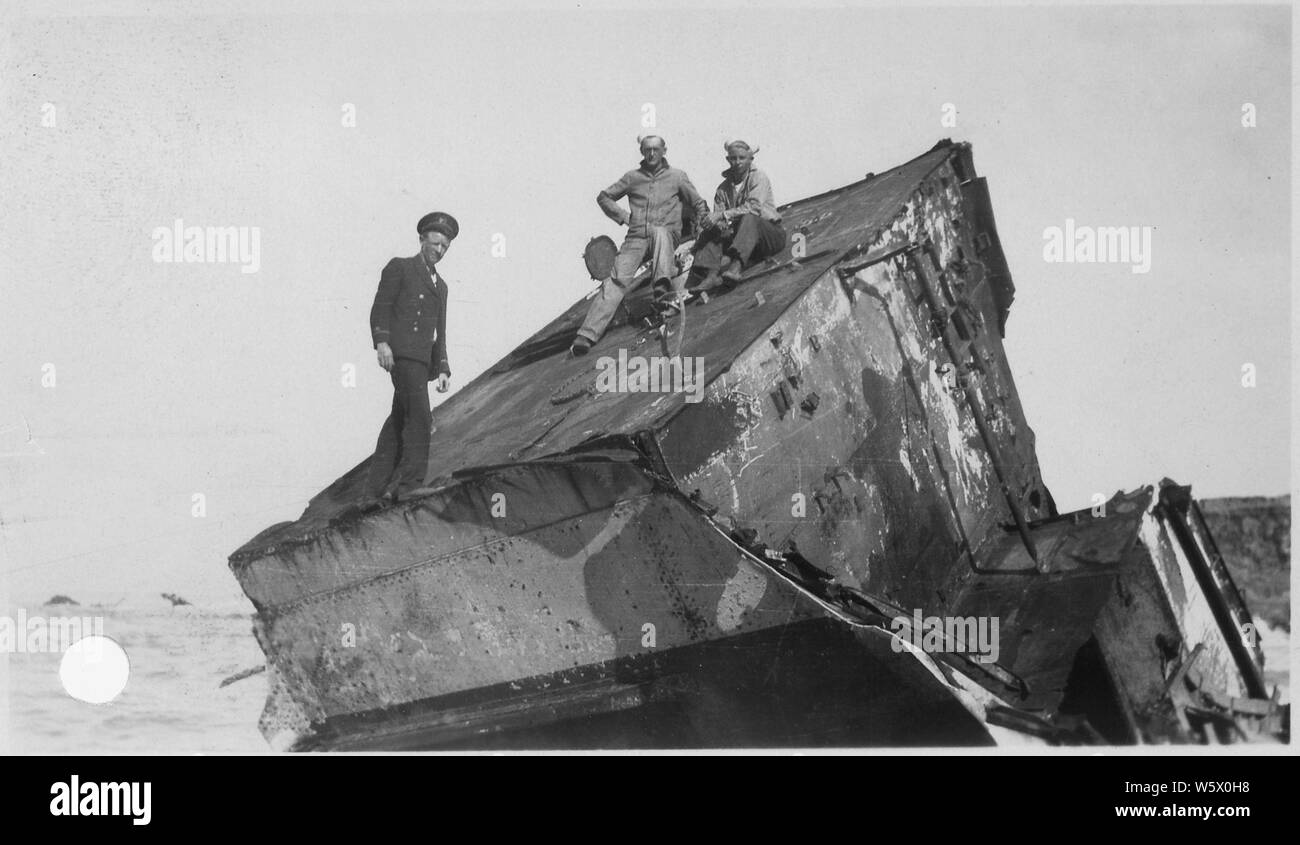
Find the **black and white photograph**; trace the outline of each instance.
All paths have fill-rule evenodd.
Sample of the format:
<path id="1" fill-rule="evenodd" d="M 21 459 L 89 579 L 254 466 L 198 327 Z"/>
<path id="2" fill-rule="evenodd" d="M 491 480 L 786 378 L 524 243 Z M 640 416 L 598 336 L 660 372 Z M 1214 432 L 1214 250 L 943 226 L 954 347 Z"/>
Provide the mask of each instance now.
<path id="1" fill-rule="evenodd" d="M 0 15 L 0 754 L 38 756 L 500 754 L 1290 754 L 1294 9 L 1288 4 L 936 4 L 784 2 L 176 2 L 5 2 Z M 84 782 L 57 783 L 50 812 L 76 814 Z"/>

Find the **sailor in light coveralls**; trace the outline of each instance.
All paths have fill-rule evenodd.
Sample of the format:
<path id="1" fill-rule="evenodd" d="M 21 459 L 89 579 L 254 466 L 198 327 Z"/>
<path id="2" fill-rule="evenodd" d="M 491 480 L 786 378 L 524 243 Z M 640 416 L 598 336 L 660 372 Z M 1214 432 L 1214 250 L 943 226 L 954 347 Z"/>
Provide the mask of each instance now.
<path id="1" fill-rule="evenodd" d="M 572 344 L 571 351 L 575 356 L 585 354 L 604 332 L 627 291 L 640 264 L 649 256 L 652 261 L 652 284 L 662 291 L 671 287 L 671 280 L 677 276 L 675 250 L 681 238 L 684 204 L 701 221 L 708 212 L 707 204 L 698 193 L 685 172 L 670 166 L 665 158 L 666 144 L 660 136 L 650 135 L 638 139 L 643 159 L 638 167 L 598 194 L 597 201 L 603 212 L 614 221 L 629 228 L 616 260 L 612 276 L 604 282 Z M 622 208 L 616 200 L 628 197 L 629 211 Z"/>

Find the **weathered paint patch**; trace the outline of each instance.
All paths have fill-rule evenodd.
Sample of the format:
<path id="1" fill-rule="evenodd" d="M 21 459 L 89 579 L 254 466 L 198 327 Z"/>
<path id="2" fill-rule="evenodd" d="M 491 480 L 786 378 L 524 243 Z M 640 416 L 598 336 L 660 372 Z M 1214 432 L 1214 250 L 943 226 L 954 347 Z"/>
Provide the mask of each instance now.
<path id="1" fill-rule="evenodd" d="M 716 455 L 729 449 L 753 423 L 750 405 L 732 392 L 711 389 L 703 402 L 676 417 L 661 436 L 660 447 L 668 464 L 679 471 L 688 473 L 705 464 Z"/>
<path id="2" fill-rule="evenodd" d="M 1143 518 L 1139 537 L 1149 554 L 1160 584 L 1184 638 L 1189 652 L 1197 643 L 1204 643 L 1207 653 L 1202 665 L 1215 668 L 1210 677 L 1222 686 L 1228 695 L 1241 696 L 1244 690 L 1239 673 L 1228 669 L 1236 664 L 1207 598 L 1201 589 L 1191 564 L 1180 543 L 1172 536 L 1163 519 L 1155 515 L 1154 509 Z"/>
<path id="3" fill-rule="evenodd" d="M 912 467 L 908 454 L 907 442 L 903 441 L 900 445 L 899 452 L 899 464 L 903 467 L 912 483 L 914 492 L 920 492 L 920 483 Z"/>
<path id="4" fill-rule="evenodd" d="M 937 410 L 944 420 L 942 427 L 946 437 L 949 457 L 957 471 L 954 479 L 966 501 L 975 501 L 983 490 L 992 486 L 989 471 L 986 448 L 981 441 L 972 416 L 968 408 L 960 407 L 966 403 L 961 388 L 947 384 L 935 366 L 929 366 L 927 384 L 930 401 L 927 403 L 932 411 Z"/>
<path id="5" fill-rule="evenodd" d="M 766 590 L 768 577 L 748 561 L 742 558 L 736 574 L 726 581 L 717 606 L 716 625 L 722 632 L 730 632 L 739 627 L 746 613 L 758 607 Z"/>

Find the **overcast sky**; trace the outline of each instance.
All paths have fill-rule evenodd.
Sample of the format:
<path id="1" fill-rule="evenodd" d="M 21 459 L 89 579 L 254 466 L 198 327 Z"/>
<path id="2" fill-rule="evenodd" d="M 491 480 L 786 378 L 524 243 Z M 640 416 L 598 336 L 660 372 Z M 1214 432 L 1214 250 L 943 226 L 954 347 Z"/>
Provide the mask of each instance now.
<path id="1" fill-rule="evenodd" d="M 239 595 L 225 556 L 268 524 L 297 517 L 311 496 L 371 452 L 392 395 L 370 345 L 366 316 L 384 263 L 416 252 L 415 220 L 436 208 L 458 216 L 462 230 L 440 268 L 452 287 L 448 334 L 456 390 L 590 288 L 579 254 L 591 235 L 620 233 L 596 208 L 595 194 L 636 164 L 647 103 L 677 165 L 711 198 L 728 136 L 749 139 L 783 204 L 913 159 L 943 137 L 972 142 L 977 171 L 988 178 L 999 231 L 1018 291 L 1005 342 L 1047 483 L 1062 511 L 1089 506 L 1091 496 L 1174 478 L 1202 497 L 1288 493 L 1290 482 L 1291 11 L 1288 7 L 724 8 L 591 10 L 571 4 L 477 12 L 394 6 L 386 13 L 333 15 L 319 3 L 290 14 L 221 13 L 222 3 L 178 4 L 168 18 L 134 16 L 124 4 L 103 4 L 107 17 L 13 17 L 1 29 L 0 216 L 0 589 L 25 602 L 59 591 L 88 601 L 153 590 L 224 598 Z M 1045 262 L 1045 229 L 1078 225 L 1151 227 L 1151 272 L 1135 275 L 1127 264 Z M 155 262 L 153 232 L 183 225 L 257 227 L 260 265 Z M 1254 364 L 1256 387 L 1242 387 L 1243 364 Z"/>

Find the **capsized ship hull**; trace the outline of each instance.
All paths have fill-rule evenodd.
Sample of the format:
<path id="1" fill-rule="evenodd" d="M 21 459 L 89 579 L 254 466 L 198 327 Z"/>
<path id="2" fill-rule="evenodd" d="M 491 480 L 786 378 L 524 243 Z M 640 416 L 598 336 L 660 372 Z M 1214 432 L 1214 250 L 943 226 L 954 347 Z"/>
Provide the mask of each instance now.
<path id="1" fill-rule="evenodd" d="M 1076 655 L 1099 647 L 1095 629 L 1133 563 L 1152 490 L 1113 497 L 1105 514 L 1058 515 L 1044 485 L 1001 341 L 1014 289 L 999 246 L 985 183 L 975 176 L 968 146 L 945 143 L 897 169 L 781 209 L 793 237 L 788 251 L 749 272 L 740 288 L 691 309 L 680 353 L 700 362 L 702 381 L 679 392 L 608 391 L 600 358 L 655 356 L 659 339 L 634 319 L 613 327 L 584 360 L 564 353 L 587 307 L 581 301 L 437 409 L 427 481 L 436 491 L 415 502 L 381 507 L 363 500 L 365 461 L 315 498 L 299 520 L 271 527 L 231 556 L 231 568 L 258 611 L 257 631 L 275 682 L 262 727 L 279 748 L 347 748 L 959 744 L 1096 736 L 1065 716 L 1078 694 Z M 997 621 L 996 657 L 981 662 L 968 644 L 910 635 L 899 618 Z M 1121 625 L 1104 640 L 1113 652 L 1133 632 Z M 628 298 L 634 315 L 649 295 L 644 286 Z M 1119 692 L 1108 692 L 1104 709 L 1120 712 Z"/>
<path id="2" fill-rule="evenodd" d="M 895 639 L 903 609 L 864 596 L 838 597 L 803 584 L 796 569 L 770 551 L 760 556 L 734 541 L 696 504 L 656 476 L 636 453 L 607 451 L 475 472 L 417 502 L 385 510 L 294 552 L 295 567 L 270 558 L 252 563 L 243 576 L 265 604 L 256 628 L 265 652 L 276 655 L 277 684 L 293 692 L 266 718 L 278 744 L 304 748 L 387 748 L 542 746 L 960 745 L 992 743 L 986 712 L 1026 701 L 1018 654 L 1002 655 L 1005 668 L 981 662 L 974 650 L 930 656 Z M 1074 523 L 1058 520 L 1034 529 L 1047 546 L 1133 542 L 1138 522 L 1121 518 Z M 344 556 L 351 568 L 344 572 L 315 565 L 323 554 Z M 493 517 L 493 495 L 520 505 Z"/>
<path id="3" fill-rule="evenodd" d="M 456 747 L 528 740 L 543 745 L 754 745 L 758 739 L 798 744 L 916 743 L 933 738 L 960 744 L 990 741 L 980 722 L 950 694 L 932 664 L 898 659 L 881 630 L 843 623 L 791 583 L 735 545 L 683 496 L 665 487 L 628 454 L 572 461 L 536 462 L 474 475 L 408 507 L 391 508 L 336 538 L 354 566 L 377 574 L 361 583 L 337 583 L 311 567 L 315 550 L 302 551 L 307 567 L 292 573 L 269 567 L 248 573 L 272 595 L 288 600 L 261 616 L 258 635 L 315 734 L 305 747 L 358 748 Z M 503 489 L 512 504 L 507 517 L 493 518 L 491 496 Z M 790 713 L 791 689 L 797 689 L 804 706 Z M 824 717 L 837 701 L 843 710 L 834 719 Z"/>

